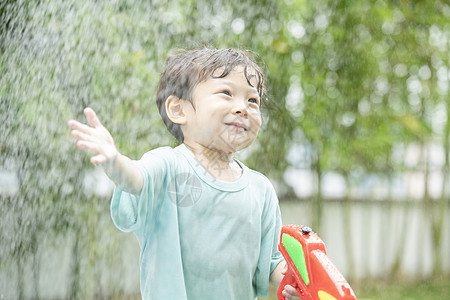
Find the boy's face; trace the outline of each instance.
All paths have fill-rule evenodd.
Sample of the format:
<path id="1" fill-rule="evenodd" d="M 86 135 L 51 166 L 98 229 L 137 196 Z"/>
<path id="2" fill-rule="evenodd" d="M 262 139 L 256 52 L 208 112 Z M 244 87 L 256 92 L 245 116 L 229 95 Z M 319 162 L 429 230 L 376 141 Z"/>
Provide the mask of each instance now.
<path id="1" fill-rule="evenodd" d="M 255 139 L 261 125 L 260 104 L 260 98 L 256 88 L 257 84 L 257 80 L 256 76 L 252 76 L 252 71 L 250 68 L 247 74 L 253 86 L 249 85 L 245 76 L 243 67 L 238 66 L 231 71 L 225 78 L 211 78 L 198 84 L 194 89 L 192 94 L 192 98 L 193 105 L 186 105 L 186 124 L 182 125 L 185 142 L 191 144 L 196 143 L 205 147 L 227 152 L 234 152 L 245 148 L 251 144 Z M 218 70 L 218 75 L 223 70 Z"/>

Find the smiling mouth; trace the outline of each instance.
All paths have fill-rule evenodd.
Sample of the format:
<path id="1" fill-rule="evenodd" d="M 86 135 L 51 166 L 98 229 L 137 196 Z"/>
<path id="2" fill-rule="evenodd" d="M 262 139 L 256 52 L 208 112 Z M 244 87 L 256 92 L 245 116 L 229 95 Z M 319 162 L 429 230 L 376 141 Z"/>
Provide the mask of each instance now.
<path id="1" fill-rule="evenodd" d="M 241 123 L 237 122 L 233 122 L 229 123 L 225 123 L 225 125 L 230 126 L 232 128 L 236 129 L 240 131 L 247 131 L 247 129 L 245 125 Z"/>

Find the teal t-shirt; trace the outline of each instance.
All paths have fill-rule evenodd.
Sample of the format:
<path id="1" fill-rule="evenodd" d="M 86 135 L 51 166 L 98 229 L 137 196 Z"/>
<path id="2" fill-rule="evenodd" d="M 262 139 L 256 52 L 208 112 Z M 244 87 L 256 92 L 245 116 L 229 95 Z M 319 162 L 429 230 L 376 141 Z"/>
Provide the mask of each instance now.
<path id="1" fill-rule="evenodd" d="M 140 161 L 135 161 L 145 179 L 140 195 L 134 195 L 116 188 L 112 199 L 111 208 L 112 219 L 120 230 L 135 233 L 141 247 L 140 260 L 140 276 L 142 299 L 159 299 L 196 300 L 209 299 L 244 300 L 267 296 L 270 273 L 283 258 L 277 248 L 281 226 L 281 220 L 277 197 L 271 184 L 267 178 L 238 162 L 243 169 L 242 177 L 236 182 L 219 181 L 210 175 L 187 147 L 183 144 L 175 148 L 164 147 L 153 150 L 145 154 Z"/>

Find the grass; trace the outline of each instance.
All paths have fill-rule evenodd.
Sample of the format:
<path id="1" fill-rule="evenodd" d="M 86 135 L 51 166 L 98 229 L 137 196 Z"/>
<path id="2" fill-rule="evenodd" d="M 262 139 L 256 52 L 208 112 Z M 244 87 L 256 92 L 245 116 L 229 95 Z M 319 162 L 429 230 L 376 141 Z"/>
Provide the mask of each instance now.
<path id="1" fill-rule="evenodd" d="M 353 286 L 355 292 L 358 300 L 450 300 L 450 277 L 436 277 L 438 278 L 429 279 L 419 282 L 407 282 L 393 283 L 368 281 L 364 283 L 359 284 L 359 286 Z M 268 298 L 260 298 L 267 300 L 276 300 L 276 287 L 271 287 Z"/>
<path id="2" fill-rule="evenodd" d="M 446 300 L 450 299 L 450 278 L 446 277 L 439 277 L 441 278 L 430 279 L 421 282 L 411 283 L 386 284 L 388 283 L 376 284 L 370 283 L 360 289 L 358 296 L 358 300 L 400 300 L 427 300 L 425 299 L 433 300 Z"/>

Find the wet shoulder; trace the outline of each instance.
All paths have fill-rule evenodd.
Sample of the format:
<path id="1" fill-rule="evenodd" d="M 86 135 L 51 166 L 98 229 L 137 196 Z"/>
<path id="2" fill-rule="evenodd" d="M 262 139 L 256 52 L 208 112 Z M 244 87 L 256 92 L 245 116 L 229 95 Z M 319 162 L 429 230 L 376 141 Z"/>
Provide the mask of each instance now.
<path id="1" fill-rule="evenodd" d="M 165 159 L 174 159 L 177 157 L 177 153 L 174 148 L 172 148 L 168 146 L 162 146 L 164 147 L 159 147 L 151 150 L 147 152 L 143 155 L 141 159 L 147 159 L 150 157 L 157 157 Z"/>
<path id="2" fill-rule="evenodd" d="M 263 174 L 255 170 L 248 168 L 249 178 L 250 176 L 250 181 L 261 188 L 263 188 L 267 191 L 272 192 L 270 193 L 274 192 L 274 188 L 273 185 L 269 179 Z"/>
<path id="3" fill-rule="evenodd" d="M 153 149 L 144 154 L 140 160 L 140 162 L 146 165 L 154 164 L 167 167 L 174 168 L 173 167 L 181 164 L 184 160 L 178 150 L 176 152 L 176 148 L 172 148 L 168 146 L 164 146 L 157 148 Z"/>

